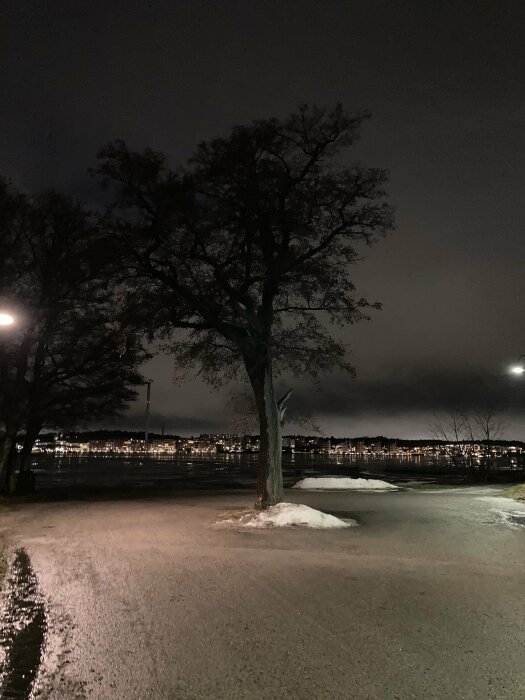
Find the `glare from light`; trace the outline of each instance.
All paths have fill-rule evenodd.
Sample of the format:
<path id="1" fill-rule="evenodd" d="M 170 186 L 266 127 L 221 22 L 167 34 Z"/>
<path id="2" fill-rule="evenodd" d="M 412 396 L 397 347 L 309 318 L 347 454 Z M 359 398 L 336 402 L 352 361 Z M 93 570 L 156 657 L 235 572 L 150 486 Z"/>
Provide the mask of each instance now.
<path id="1" fill-rule="evenodd" d="M 525 373 L 525 367 L 521 365 L 516 365 L 512 367 L 511 368 L 510 370 L 513 374 L 520 375 L 524 373 Z"/>
<path id="2" fill-rule="evenodd" d="M 13 316 L 7 313 L 0 313 L 0 326 L 9 326 L 14 324 L 15 320 Z"/>

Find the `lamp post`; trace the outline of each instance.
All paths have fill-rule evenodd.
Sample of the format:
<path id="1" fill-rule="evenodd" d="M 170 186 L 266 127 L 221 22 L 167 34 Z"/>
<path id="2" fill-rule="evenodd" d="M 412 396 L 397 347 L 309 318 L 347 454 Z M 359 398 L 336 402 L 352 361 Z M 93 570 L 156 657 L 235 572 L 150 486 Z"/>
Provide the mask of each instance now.
<path id="1" fill-rule="evenodd" d="M 145 448 L 147 449 L 148 442 L 149 436 L 149 427 L 150 405 L 151 389 L 151 385 L 153 381 L 151 378 L 146 381 L 147 386 L 146 407 L 145 430 Z"/>

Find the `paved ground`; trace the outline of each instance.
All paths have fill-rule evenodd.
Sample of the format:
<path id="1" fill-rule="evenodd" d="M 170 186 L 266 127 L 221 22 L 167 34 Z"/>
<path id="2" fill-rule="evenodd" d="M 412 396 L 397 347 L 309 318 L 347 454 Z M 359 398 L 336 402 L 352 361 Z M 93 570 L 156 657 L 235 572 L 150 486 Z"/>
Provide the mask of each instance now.
<path id="1" fill-rule="evenodd" d="M 288 493 L 286 498 L 359 520 L 360 528 L 320 532 L 300 530 L 240 531 L 211 525 L 214 515 L 250 503 L 251 494 L 26 505 L 0 516 L 0 524 L 13 546 L 27 547 L 48 605 L 50 627 L 40 696 L 50 700 L 95 699 L 201 699 L 400 700 L 417 699 L 522 700 L 525 696 L 525 530 L 516 518 L 501 513 L 520 507 L 479 498 L 494 493 L 465 490 L 445 493 Z"/>

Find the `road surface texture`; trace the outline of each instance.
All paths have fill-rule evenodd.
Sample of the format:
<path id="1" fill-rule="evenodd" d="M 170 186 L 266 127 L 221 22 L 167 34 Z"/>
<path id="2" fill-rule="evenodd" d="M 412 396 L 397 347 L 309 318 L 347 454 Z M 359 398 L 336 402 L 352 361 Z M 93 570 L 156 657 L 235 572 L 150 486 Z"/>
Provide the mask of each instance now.
<path id="1" fill-rule="evenodd" d="M 385 493 L 326 493 L 287 491 L 286 499 L 359 520 L 360 526 L 331 532 L 300 529 L 249 530 L 211 524 L 218 514 L 250 504 L 252 494 L 188 495 L 166 498 L 21 504 L 0 516 L 0 527 L 12 550 L 27 551 L 46 605 L 49 627 L 37 696 L 49 700 L 99 699 L 234 700 L 238 699 L 371 700 L 523 700 L 525 696 L 525 546 L 524 507 L 490 497 L 498 492 L 489 488 L 428 493 L 409 491 Z"/>

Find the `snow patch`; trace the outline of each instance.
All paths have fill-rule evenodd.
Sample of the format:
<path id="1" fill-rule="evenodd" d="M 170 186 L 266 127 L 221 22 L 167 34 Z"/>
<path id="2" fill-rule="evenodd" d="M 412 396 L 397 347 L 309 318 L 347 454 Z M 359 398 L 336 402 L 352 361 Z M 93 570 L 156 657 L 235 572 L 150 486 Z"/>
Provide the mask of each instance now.
<path id="1" fill-rule="evenodd" d="M 228 519 L 220 519 L 224 523 L 235 523 L 243 527 L 260 528 L 298 526 L 319 529 L 330 529 L 351 527 L 357 525 L 357 521 L 350 519 L 342 520 L 332 515 L 321 512 L 303 504 L 287 503 L 280 503 L 263 511 L 249 511 Z"/>
<path id="2" fill-rule="evenodd" d="M 301 480 L 293 486 L 293 488 L 302 489 L 329 490 L 398 490 L 398 487 L 390 483 L 381 480 L 360 478 L 334 477 L 309 477 Z"/>

